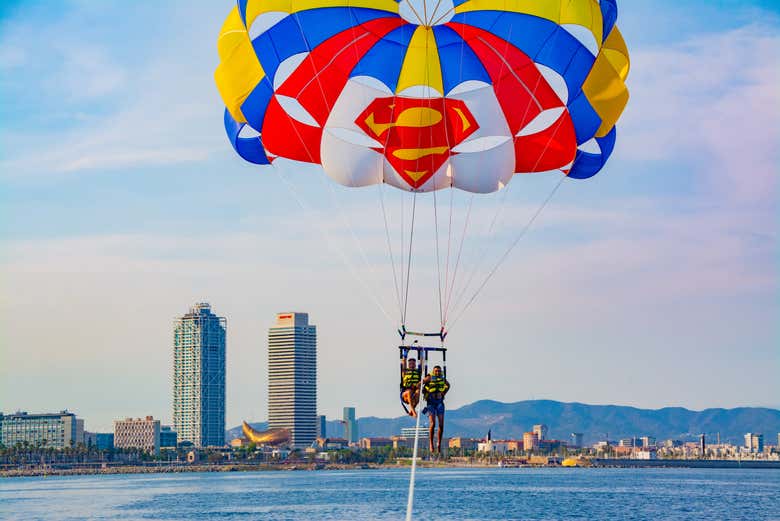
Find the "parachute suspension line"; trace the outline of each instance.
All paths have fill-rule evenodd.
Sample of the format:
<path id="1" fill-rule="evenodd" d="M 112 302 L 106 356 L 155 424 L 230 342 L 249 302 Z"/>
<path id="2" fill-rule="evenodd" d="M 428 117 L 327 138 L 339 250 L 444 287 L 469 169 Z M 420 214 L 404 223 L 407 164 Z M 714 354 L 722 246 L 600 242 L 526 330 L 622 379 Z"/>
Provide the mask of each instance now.
<path id="1" fill-rule="evenodd" d="M 441 5 L 442 0 L 438 0 L 432 12 L 431 13 L 431 20 L 434 20 L 434 16 L 435 17 L 438 10 Z"/>
<path id="2" fill-rule="evenodd" d="M 342 261 L 347 267 L 353 277 L 362 287 L 365 293 L 371 298 L 382 313 L 392 324 L 394 322 L 385 309 L 375 292 L 363 279 L 344 253 L 341 248 L 336 247 L 335 242 L 328 231 L 322 224 L 322 220 L 317 218 L 316 214 L 306 203 L 301 197 L 296 188 L 287 181 L 279 172 L 277 168 L 271 168 L 282 182 L 304 212 L 308 214 L 310 220 L 314 221 L 321 235 L 324 239 L 330 249 L 338 253 Z"/>
<path id="3" fill-rule="evenodd" d="M 329 188 L 331 200 L 338 210 L 341 219 L 349 231 L 352 242 L 358 251 L 363 262 L 368 269 L 371 276 L 369 280 L 375 283 L 370 285 L 373 293 L 378 296 L 380 293 L 375 286 L 377 279 L 377 270 L 373 262 L 370 261 L 360 240 L 357 236 L 350 216 L 344 209 L 334 188 L 334 184 L 327 179 L 326 176 L 320 176 L 322 180 Z"/>
<path id="4" fill-rule="evenodd" d="M 450 301 L 448 301 L 447 313 L 458 308 L 464 297 L 488 256 L 492 249 L 489 245 L 481 249 L 479 257 L 474 265 L 468 270 L 468 275 L 464 278 L 465 282 L 459 289 L 454 301 L 450 308 Z M 487 229 L 487 237 L 490 245 L 494 242 L 492 240 L 495 235 L 496 225 L 506 206 L 507 196 L 513 185 L 511 182 L 503 191 L 501 202 L 497 207 L 492 219 Z"/>
<path id="5" fill-rule="evenodd" d="M 406 521 L 412 521 L 413 507 L 417 460 L 419 443 L 420 419 L 421 415 L 419 410 L 422 400 L 419 401 L 415 409 L 416 415 L 415 434 L 414 439 L 412 461 L 407 503 Z M 420 375 L 424 375 L 427 370 L 427 360 L 428 354 L 424 350 L 419 358 L 421 362 L 420 367 Z M 422 396 L 424 378 L 420 378 L 419 396 Z"/>
<path id="6" fill-rule="evenodd" d="M 453 322 L 453 326 L 457 323 L 460 318 L 469 308 L 490 280 L 528 231 L 543 211 L 548 205 L 560 187 L 567 178 L 567 175 L 563 174 L 561 178 L 555 185 L 550 193 L 521 230 L 519 234 L 490 271 L 487 276 L 456 317 Z"/>
<path id="7" fill-rule="evenodd" d="M 412 2 L 408 2 L 407 4 L 411 9 L 413 13 L 417 19 L 419 23 L 419 25 L 424 26 L 425 24 L 424 20 L 421 18 L 419 14 L 415 8 L 413 3 Z"/>
<path id="8" fill-rule="evenodd" d="M 440 324 L 441 328 L 444 328 L 443 300 L 442 297 L 442 273 L 440 256 L 439 233 L 438 211 L 437 198 L 437 190 L 434 188 L 433 195 L 433 202 L 435 226 L 436 258 L 437 263 L 438 295 L 439 302 Z"/>
<path id="9" fill-rule="evenodd" d="M 450 188 L 450 204 L 449 211 L 448 234 L 447 252 L 445 274 L 444 282 L 445 284 L 445 295 L 444 297 L 445 303 L 448 302 L 449 288 L 449 273 L 451 252 L 452 234 L 453 204 L 454 206 L 454 188 L 451 183 Z M 446 327 L 446 306 L 445 308 L 445 313 L 442 322 L 442 327 Z"/>
<path id="10" fill-rule="evenodd" d="M 445 314 L 444 321 L 446 326 L 450 304 L 450 300 L 454 291 L 455 283 L 457 279 L 457 275 L 461 260 L 466 236 L 468 229 L 472 212 L 474 198 L 474 194 L 471 194 L 465 220 L 464 223 L 463 230 L 453 272 L 452 282 L 448 294 L 448 300 L 445 306 Z"/>
<path id="11" fill-rule="evenodd" d="M 410 228 L 409 250 L 406 271 L 406 282 L 405 293 L 403 301 L 403 314 L 402 316 L 403 322 L 402 326 L 406 324 L 409 291 L 411 274 L 411 263 L 413 246 L 416 210 L 417 192 L 414 192 Z"/>
<path id="12" fill-rule="evenodd" d="M 388 250 L 393 276 L 395 291 L 399 314 L 399 319 L 401 319 L 403 315 L 403 309 L 401 301 L 401 294 L 394 257 L 391 238 L 384 199 L 384 181 L 377 184 L 380 201 L 384 222 Z"/>

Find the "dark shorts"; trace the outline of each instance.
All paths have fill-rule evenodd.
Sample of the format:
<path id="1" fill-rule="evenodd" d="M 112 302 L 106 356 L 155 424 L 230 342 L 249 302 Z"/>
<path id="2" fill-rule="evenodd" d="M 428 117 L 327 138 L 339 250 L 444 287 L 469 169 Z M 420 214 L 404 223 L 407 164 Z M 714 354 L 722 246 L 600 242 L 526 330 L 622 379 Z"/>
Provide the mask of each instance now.
<path id="1" fill-rule="evenodd" d="M 431 400 L 426 403 L 426 408 L 425 413 L 430 416 L 433 415 L 444 415 L 445 411 L 445 405 L 443 400 Z"/>

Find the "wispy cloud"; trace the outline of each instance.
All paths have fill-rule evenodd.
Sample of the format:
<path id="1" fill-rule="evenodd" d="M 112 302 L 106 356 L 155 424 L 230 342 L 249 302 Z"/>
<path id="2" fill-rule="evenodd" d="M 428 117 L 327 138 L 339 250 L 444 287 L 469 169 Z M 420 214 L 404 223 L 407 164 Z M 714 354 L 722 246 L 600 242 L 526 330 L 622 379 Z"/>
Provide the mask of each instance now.
<path id="1" fill-rule="evenodd" d="M 34 89 L 47 88 L 37 108 L 40 113 L 70 111 L 74 116 L 55 126 L 26 127 L 11 137 L 15 146 L 0 164 L 3 174 L 18 176 L 128 168 L 136 166 L 165 165 L 200 161 L 225 148 L 225 140 L 221 126 L 220 101 L 213 84 L 212 75 L 216 60 L 212 19 L 204 7 L 180 10 L 170 6 L 159 9 L 158 16 L 175 16 L 182 30 L 156 35 L 154 53 L 143 47 L 138 51 L 149 59 L 119 61 L 129 50 L 112 42 L 112 49 L 100 42 L 83 43 L 72 39 L 80 22 L 76 16 L 70 19 L 71 27 L 61 20 L 52 21 L 52 27 L 36 25 L 36 33 L 55 28 L 69 37 L 28 49 L 19 44 L 12 44 L 5 62 L 8 67 L 19 65 L 25 55 L 29 67 L 32 52 L 40 62 L 37 67 L 46 73 L 45 78 L 35 82 Z M 29 82 L 31 77 L 18 71 L 6 81 Z M 29 142 L 47 142 L 45 147 L 30 147 Z M 83 117 L 90 100 L 94 100 L 97 106 L 88 108 L 89 116 Z M 15 32 L 24 32 L 25 25 L 15 27 Z"/>
<path id="2" fill-rule="evenodd" d="M 780 63 L 777 52 L 780 47 L 780 36 L 774 27 L 757 23 L 739 29 L 717 34 L 698 35 L 688 40 L 662 47 L 635 50 L 632 54 L 633 68 L 630 80 L 632 99 L 621 126 L 620 156 L 635 160 L 677 165 L 681 171 L 688 168 L 700 190 L 715 189 L 737 202 L 775 202 L 777 189 L 780 131 Z"/>

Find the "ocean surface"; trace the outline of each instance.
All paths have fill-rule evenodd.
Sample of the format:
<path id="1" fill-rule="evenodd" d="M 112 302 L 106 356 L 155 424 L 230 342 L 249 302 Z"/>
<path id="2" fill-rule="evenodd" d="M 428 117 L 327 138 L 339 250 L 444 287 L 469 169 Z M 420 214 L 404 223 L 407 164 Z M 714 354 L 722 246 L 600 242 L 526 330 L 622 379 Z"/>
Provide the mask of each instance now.
<path id="1" fill-rule="evenodd" d="M 282 471 L 270 472 L 91 476 L 0 479 L 0 520 L 198 520 L 393 520 L 404 519 L 409 473 L 403 470 L 360 470 L 352 471 Z M 414 518 L 430 520 L 744 520 L 749 521 L 780 520 L 780 470 L 664 469 L 557 469 L 422 469 L 418 474 Z"/>

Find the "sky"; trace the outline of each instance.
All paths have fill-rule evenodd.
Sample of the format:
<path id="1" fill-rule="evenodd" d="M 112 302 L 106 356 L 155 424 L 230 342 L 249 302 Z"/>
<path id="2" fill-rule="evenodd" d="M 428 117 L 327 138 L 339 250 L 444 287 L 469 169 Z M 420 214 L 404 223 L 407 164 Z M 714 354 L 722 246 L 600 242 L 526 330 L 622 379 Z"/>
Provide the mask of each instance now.
<path id="1" fill-rule="evenodd" d="M 0 8 L 0 412 L 71 410 L 87 420 L 87 430 L 109 430 L 113 419 L 151 414 L 171 422 L 172 322 L 196 302 L 207 301 L 227 322 L 227 425 L 266 418 L 266 335 L 277 311 L 306 311 L 318 328 L 319 411 L 334 419 L 344 406 L 357 406 L 358 416 L 397 416 L 397 303 L 380 202 L 387 202 L 396 271 L 400 270 L 401 193 L 341 189 L 315 171 L 262 168 L 242 162 L 231 149 L 222 127 L 223 106 L 213 82 L 217 34 L 232 2 L 122 2 L 4 2 Z M 617 149 L 604 171 L 589 181 L 564 180 L 548 206 L 451 329 L 449 343 L 450 408 L 485 399 L 508 401 L 544 399 L 655 408 L 677 406 L 692 408 L 780 405 L 780 307 L 778 299 L 778 155 L 780 136 L 780 10 L 774 1 L 633 0 L 620 2 L 619 25 L 631 51 L 630 104 L 619 123 Z M 476 197 L 462 257 L 461 276 L 478 286 L 559 180 L 551 176 L 523 176 L 497 197 Z M 439 328 L 434 224 L 430 197 L 421 201 L 408 318 L 410 328 Z M 465 225 L 469 197 L 454 193 L 453 235 Z M 461 308 L 474 291 L 453 292 Z"/>

